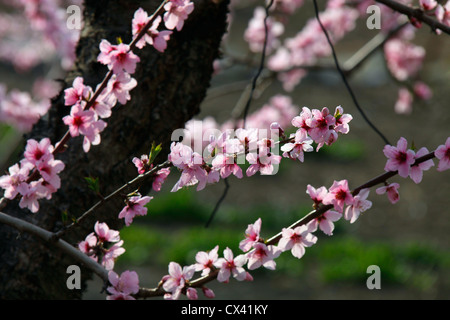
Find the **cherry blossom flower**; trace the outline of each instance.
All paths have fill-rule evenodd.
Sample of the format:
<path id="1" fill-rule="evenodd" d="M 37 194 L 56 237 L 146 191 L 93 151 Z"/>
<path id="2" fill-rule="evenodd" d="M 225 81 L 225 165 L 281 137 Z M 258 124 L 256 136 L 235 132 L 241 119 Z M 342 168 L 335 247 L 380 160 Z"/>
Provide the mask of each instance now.
<path id="1" fill-rule="evenodd" d="M 260 52 L 263 50 L 264 44 L 266 42 L 266 53 L 269 53 L 275 48 L 279 45 L 278 37 L 284 33 L 284 26 L 282 23 L 275 21 L 270 15 L 266 20 L 266 15 L 264 7 L 256 7 L 254 11 L 254 15 L 250 20 L 247 28 L 244 33 L 244 38 L 249 44 L 250 50 L 254 52 Z M 267 42 L 265 40 L 266 36 L 266 26 L 267 28 Z"/>
<path id="2" fill-rule="evenodd" d="M 372 206 L 372 202 L 368 200 L 366 200 L 369 194 L 370 190 L 368 189 L 363 189 L 353 198 L 353 202 L 351 205 L 346 208 L 345 213 L 344 215 L 345 219 L 350 221 L 350 223 L 354 223 L 358 218 L 361 212 L 363 212 L 367 210 Z"/>
<path id="3" fill-rule="evenodd" d="M 118 218 L 124 218 L 126 226 L 129 226 L 132 222 L 135 216 L 145 216 L 147 213 L 147 208 L 144 206 L 153 199 L 153 197 L 147 196 L 142 197 L 140 196 L 133 196 L 126 200 L 126 205 L 119 214 Z"/>
<path id="4" fill-rule="evenodd" d="M 343 108 L 341 106 L 337 106 L 335 110 L 334 116 L 336 121 L 335 123 L 334 130 L 339 133 L 346 134 L 349 132 L 350 128 L 348 123 L 354 118 L 349 114 L 344 114 Z"/>
<path id="5" fill-rule="evenodd" d="M 30 163 L 36 166 L 41 163 L 46 162 L 54 158 L 52 153 L 54 149 L 49 138 L 44 138 L 39 142 L 35 141 L 37 140 L 31 139 L 27 140 L 27 144 L 25 149 L 24 156 Z"/>
<path id="6" fill-rule="evenodd" d="M 95 261 L 99 258 L 95 255 L 95 248 L 97 244 L 97 238 L 93 231 L 92 233 L 86 236 L 85 240 L 81 241 L 78 245 L 79 250 L 89 256 L 89 257 Z"/>
<path id="7" fill-rule="evenodd" d="M 301 162 L 304 162 L 304 152 L 309 152 L 313 151 L 312 145 L 313 141 L 307 134 L 304 130 L 297 130 L 295 134 L 290 136 L 295 138 L 293 143 L 289 142 L 285 144 L 281 147 L 281 151 L 283 151 L 283 156 L 288 157 L 292 159 L 297 159 Z"/>
<path id="8" fill-rule="evenodd" d="M 101 264 L 105 267 L 106 270 L 111 270 L 114 268 L 115 262 L 116 259 L 125 252 L 125 250 L 122 246 L 123 244 L 123 240 L 118 241 L 120 242 L 114 243 L 114 245 L 109 248 L 105 250 L 102 260 Z"/>
<path id="9" fill-rule="evenodd" d="M 65 169 L 65 165 L 63 162 L 59 160 L 55 160 L 51 159 L 50 161 L 44 162 L 39 163 L 37 167 L 38 170 L 45 182 L 51 185 L 54 189 L 54 191 L 52 189 L 52 193 L 55 191 L 60 188 L 61 182 L 60 178 L 58 174 Z"/>
<path id="10" fill-rule="evenodd" d="M 170 173 L 170 168 L 163 168 L 159 170 L 158 170 L 155 175 L 154 178 L 152 185 L 152 189 L 157 192 L 161 190 L 161 187 Z"/>
<path id="11" fill-rule="evenodd" d="M 395 78 L 401 81 L 403 81 L 417 74 L 421 67 L 425 56 L 425 50 L 423 47 L 417 46 L 406 41 L 396 38 L 394 38 L 389 40 L 385 43 L 384 50 L 388 68 Z"/>
<path id="12" fill-rule="evenodd" d="M 388 185 L 386 184 L 385 186 L 377 188 L 376 191 L 377 194 L 381 195 L 387 192 L 387 194 L 389 201 L 393 204 L 394 204 L 399 201 L 399 197 L 398 188 L 401 186 L 397 183 L 392 183 Z"/>
<path id="13" fill-rule="evenodd" d="M 111 45 L 107 40 L 103 40 L 100 44 L 100 49 L 101 51 L 97 59 L 100 63 L 107 65 L 109 69 L 113 71 L 115 74 L 119 74 L 125 72 L 132 74 L 135 72 L 137 62 L 140 62 L 140 58 L 131 51 L 129 45 L 122 43 L 116 45 Z"/>
<path id="14" fill-rule="evenodd" d="M 327 210 L 324 214 L 308 223 L 308 227 L 311 232 L 313 232 L 317 230 L 318 227 L 321 230 L 326 234 L 330 236 L 333 234 L 334 226 L 334 222 L 338 221 L 342 216 L 342 214 L 338 212 L 331 210 Z"/>
<path id="15" fill-rule="evenodd" d="M 406 88 L 403 87 L 399 89 L 398 94 L 398 98 L 395 104 L 394 109 L 396 113 L 401 114 L 409 114 L 413 111 L 412 110 L 413 97 L 410 91 Z"/>
<path id="16" fill-rule="evenodd" d="M 212 269 L 214 267 L 214 263 L 218 260 L 218 253 L 219 245 L 215 246 L 212 250 L 208 252 L 202 251 L 198 252 L 195 257 L 197 263 L 195 265 L 195 272 L 202 271 L 201 275 L 204 276 L 208 275 L 211 271 L 211 267 Z"/>
<path id="17" fill-rule="evenodd" d="M 172 30 L 176 28 L 179 32 L 183 28 L 184 22 L 188 17 L 189 13 L 190 15 L 194 9 L 194 4 L 189 0 L 178 0 L 176 1 L 171 1 L 167 3 L 164 7 L 166 11 L 164 14 L 164 20 L 166 28 Z"/>
<path id="18" fill-rule="evenodd" d="M 437 171 L 444 171 L 449 169 L 450 167 L 450 137 L 448 137 L 446 141 L 445 145 L 440 145 L 435 151 L 435 155 L 438 160 L 439 158 L 438 168 L 437 166 Z"/>
<path id="19" fill-rule="evenodd" d="M 251 165 L 247 168 L 246 172 L 247 176 L 251 176 L 258 172 L 259 170 L 262 175 L 272 175 L 275 169 L 274 166 L 279 164 L 281 160 L 281 156 L 274 154 L 270 152 L 266 153 L 262 152 L 264 153 L 261 155 L 255 153 L 251 153 L 247 154 L 246 159 Z"/>
<path id="20" fill-rule="evenodd" d="M 309 184 L 308 183 L 306 193 L 309 194 L 309 195 L 314 202 L 313 208 L 314 207 L 315 208 L 323 202 L 323 200 L 327 194 L 328 192 L 327 188 L 324 186 L 321 187 L 316 189 Z"/>
<path id="21" fill-rule="evenodd" d="M 203 286 L 202 289 L 202 291 L 205 296 L 206 297 L 211 299 L 215 298 L 215 296 L 214 292 L 210 289 L 206 287 Z"/>
<path id="22" fill-rule="evenodd" d="M 38 194 L 38 187 L 40 183 L 39 181 L 34 181 L 30 183 L 28 183 L 22 182 L 17 188 L 18 193 L 20 193 L 22 197 L 19 203 L 19 207 L 22 208 L 28 208 L 31 212 L 35 213 L 39 211 L 39 204 L 38 200 L 42 197 Z"/>
<path id="23" fill-rule="evenodd" d="M 249 224 L 245 232 L 245 239 L 240 242 L 239 247 L 242 251 L 246 252 L 250 250 L 260 239 L 260 234 L 262 221 L 259 217 L 255 222 L 254 224 Z"/>
<path id="24" fill-rule="evenodd" d="M 432 10 L 438 5 L 437 1 L 433 0 L 421 0 L 419 1 L 421 8 L 422 6 L 423 10 L 428 11 Z"/>
<path id="25" fill-rule="evenodd" d="M 25 165 L 15 164 L 8 169 L 9 174 L 0 177 L 0 187 L 4 189 L 4 197 L 11 200 L 15 198 L 18 193 L 19 193 L 18 188 L 21 183 L 26 181 L 28 177 L 30 169 L 31 169 L 30 165 Z"/>
<path id="26" fill-rule="evenodd" d="M 421 182 L 423 175 L 423 171 L 429 170 L 433 165 L 434 167 L 434 163 L 432 159 L 431 159 L 420 163 L 421 164 L 411 166 L 410 172 L 409 175 L 412 180 L 417 184 Z M 429 153 L 428 149 L 425 147 L 420 148 L 415 154 L 415 159 L 419 158 Z"/>
<path id="27" fill-rule="evenodd" d="M 106 290 L 111 294 L 106 298 L 109 300 L 135 300 L 135 298 L 131 295 L 139 293 L 139 278 L 137 273 L 133 271 L 126 270 L 119 277 L 118 274 L 113 271 L 109 271 L 108 275 L 108 279 L 111 285 Z"/>
<path id="28" fill-rule="evenodd" d="M 245 269 L 243 267 L 247 261 L 247 257 L 244 255 L 239 255 L 234 258 L 233 252 L 227 247 L 224 251 L 224 257 L 217 260 L 214 264 L 216 268 L 220 269 L 217 278 L 218 282 L 228 282 L 230 277 L 233 276 L 236 280 L 241 281 L 245 280 L 247 276 Z"/>
<path id="29" fill-rule="evenodd" d="M 216 155 L 216 156 L 212 161 L 212 167 L 219 171 L 222 178 L 226 178 L 232 174 L 239 178 L 239 179 L 243 177 L 242 170 L 238 164 L 234 163 L 234 155 L 226 155 L 221 153 L 221 154 Z"/>
<path id="30" fill-rule="evenodd" d="M 247 253 L 248 263 L 248 269 L 253 270 L 258 268 L 262 266 L 270 270 L 275 270 L 276 266 L 274 259 L 278 258 L 282 251 L 281 249 L 276 246 L 272 245 L 266 246 L 264 243 L 258 242 L 253 245 L 253 250 Z"/>
<path id="31" fill-rule="evenodd" d="M 187 298 L 191 300 L 197 300 L 198 298 L 198 294 L 196 289 L 191 287 L 189 287 L 188 289 L 187 287 L 186 294 Z"/>
<path id="32" fill-rule="evenodd" d="M 94 230 L 97 235 L 100 242 L 118 242 L 120 239 L 119 231 L 114 230 L 110 229 L 106 223 L 101 223 L 97 221 L 94 226 Z"/>
<path id="33" fill-rule="evenodd" d="M 325 142 L 329 144 L 330 136 L 334 133 L 334 129 L 329 129 L 334 127 L 336 120 L 334 116 L 330 114 L 328 108 L 325 107 L 320 110 L 314 109 L 311 111 L 312 117 L 306 121 L 309 128 L 308 132 L 312 139 L 318 144 L 317 152 Z"/>
<path id="34" fill-rule="evenodd" d="M 324 198 L 323 201 L 324 204 L 332 204 L 337 211 L 341 213 L 343 212 L 344 205 L 351 205 L 353 202 L 353 197 L 349 189 L 347 180 L 343 180 L 339 181 L 334 181 L 332 186 L 330 187 L 329 192 Z"/>
<path id="35" fill-rule="evenodd" d="M 70 106 L 82 101 L 86 101 L 93 95 L 92 88 L 83 84 L 84 80 L 82 77 L 76 77 L 73 82 L 72 87 L 64 90 L 65 95 L 64 97 L 65 101 L 65 105 Z"/>
<path id="36" fill-rule="evenodd" d="M 119 74 L 114 74 L 108 82 L 106 90 L 108 94 L 112 94 L 115 99 L 109 102 L 113 107 L 116 103 L 116 99 L 123 105 L 127 103 L 131 98 L 129 91 L 135 88 L 138 82 L 133 78 L 128 73 L 124 72 Z"/>
<path id="37" fill-rule="evenodd" d="M 414 83 L 414 88 L 413 86 L 414 93 L 418 98 L 424 100 L 430 100 L 433 94 L 429 86 L 424 83 L 420 81 L 418 81 Z"/>
<path id="38" fill-rule="evenodd" d="M 407 149 L 407 140 L 402 137 L 398 141 L 396 147 L 388 145 L 384 146 L 383 152 L 388 159 L 388 160 L 385 166 L 385 171 L 397 171 L 400 176 L 404 178 L 408 177 L 410 171 L 410 167 L 415 161 L 415 154 L 413 150 Z"/>
<path id="39" fill-rule="evenodd" d="M 141 174 L 145 173 L 147 170 L 151 169 L 151 164 L 149 163 L 149 159 L 148 155 L 144 154 L 146 155 L 141 155 L 141 157 L 140 158 L 134 157 L 132 160 L 132 161 L 138 170 L 138 173 Z"/>
<path id="40" fill-rule="evenodd" d="M 168 299 L 177 300 L 179 297 L 183 288 L 184 288 L 187 281 L 191 279 L 195 271 L 195 265 L 186 266 L 182 268 L 178 263 L 174 262 L 170 262 L 168 270 L 169 270 L 169 275 L 163 277 L 163 289 L 168 293 L 164 295 L 164 299 Z"/>
<path id="41" fill-rule="evenodd" d="M 317 237 L 312 234 L 308 226 L 304 225 L 291 229 L 293 228 L 282 228 L 282 236 L 278 244 L 278 248 L 284 251 L 290 250 L 294 257 L 302 258 L 305 252 L 305 247 L 309 247 L 317 242 Z"/>

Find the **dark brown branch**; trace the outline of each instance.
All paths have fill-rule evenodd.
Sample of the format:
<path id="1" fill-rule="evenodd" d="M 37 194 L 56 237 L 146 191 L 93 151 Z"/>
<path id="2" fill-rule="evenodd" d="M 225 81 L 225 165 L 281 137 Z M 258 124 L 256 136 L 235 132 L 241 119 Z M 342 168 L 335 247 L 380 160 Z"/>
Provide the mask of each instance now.
<path id="1" fill-rule="evenodd" d="M 413 8 L 391 0 L 374 0 L 383 4 L 400 13 L 404 14 L 410 18 L 414 18 L 430 26 L 434 33 L 438 29 L 450 35 L 450 26 L 448 26 L 427 15 L 425 12 L 417 8 Z"/>

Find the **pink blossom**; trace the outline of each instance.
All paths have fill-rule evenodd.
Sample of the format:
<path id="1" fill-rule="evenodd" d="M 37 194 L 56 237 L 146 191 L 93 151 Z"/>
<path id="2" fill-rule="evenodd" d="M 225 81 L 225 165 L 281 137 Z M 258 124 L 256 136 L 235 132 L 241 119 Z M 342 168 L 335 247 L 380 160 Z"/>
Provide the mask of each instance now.
<path id="1" fill-rule="evenodd" d="M 260 234 L 262 221 L 259 217 L 254 224 L 249 224 L 245 232 L 245 239 L 240 242 L 239 247 L 242 251 L 246 252 L 250 250 L 260 239 Z"/>
<path id="2" fill-rule="evenodd" d="M 149 163 L 149 159 L 148 155 L 141 155 L 141 157 L 140 158 L 134 157 L 132 160 L 132 161 L 138 170 L 138 173 L 141 174 L 145 173 L 145 172 L 151 168 L 151 164 Z"/>
<path id="3" fill-rule="evenodd" d="M 267 31 L 266 52 L 269 53 L 275 48 L 279 45 L 278 37 L 282 35 L 284 31 L 284 27 L 282 23 L 275 21 L 270 15 L 264 23 L 266 16 L 265 9 L 262 7 L 256 7 L 254 11 L 254 15 L 250 20 L 247 28 L 244 33 L 244 38 L 249 44 L 250 50 L 254 52 L 260 52 L 263 50 L 266 34 L 265 29 L 266 29 L 264 24 L 266 23 Z"/>
<path id="4" fill-rule="evenodd" d="M 329 192 L 324 198 L 323 201 L 324 204 L 332 204 L 337 211 L 341 213 L 343 212 L 344 205 L 351 205 L 353 202 L 353 197 L 349 189 L 347 180 L 343 180 L 339 181 L 334 181 L 332 186 L 330 187 Z"/>
<path id="5" fill-rule="evenodd" d="M 65 95 L 64 100 L 65 98 L 65 105 L 70 106 L 82 101 L 86 101 L 93 95 L 92 88 L 83 84 L 84 80 L 82 77 L 76 77 L 73 82 L 72 87 L 64 90 Z"/>
<path id="6" fill-rule="evenodd" d="M 9 174 L 0 177 L 0 187 L 4 189 L 4 197 L 11 200 L 15 198 L 18 193 L 19 193 L 18 188 L 20 184 L 28 179 L 28 175 L 31 168 L 29 165 L 22 166 L 18 164 L 15 164 L 8 169 Z"/>
<path id="7" fill-rule="evenodd" d="M 397 183 L 391 183 L 393 184 L 386 185 L 382 187 L 377 188 L 376 191 L 377 194 L 381 195 L 387 192 L 387 194 L 389 201 L 393 204 L 394 204 L 399 201 L 399 197 L 398 188 L 401 186 Z"/>
<path id="8" fill-rule="evenodd" d="M 259 170 L 262 175 L 272 175 L 275 170 L 274 165 L 278 165 L 281 160 L 281 156 L 268 152 L 261 155 L 255 153 L 251 153 L 247 154 L 246 159 L 251 165 L 247 168 L 246 172 L 247 176 L 251 176 L 258 172 Z"/>
<path id="9" fill-rule="evenodd" d="M 119 277 L 118 274 L 113 271 L 109 271 L 108 276 L 109 281 L 112 286 L 108 286 L 107 290 L 111 295 L 106 298 L 109 300 L 135 300 L 135 298 L 131 295 L 139 293 L 139 278 L 136 272 L 126 270 Z"/>
<path id="10" fill-rule="evenodd" d="M 39 211 L 39 204 L 38 199 L 42 198 L 41 197 L 38 192 L 39 189 L 38 189 L 40 182 L 36 181 L 32 181 L 34 182 L 28 183 L 22 182 L 17 188 L 18 193 L 20 193 L 22 197 L 19 203 L 19 207 L 22 208 L 28 208 L 31 212 L 35 213 Z"/>
<path id="11" fill-rule="evenodd" d="M 293 229 L 291 228 L 282 228 L 282 236 L 278 244 L 278 248 L 284 251 L 290 250 L 294 257 L 301 259 L 305 252 L 305 247 L 309 247 L 317 242 L 317 237 L 312 234 L 308 226 L 303 225 Z"/>
<path id="12" fill-rule="evenodd" d="M 117 99 L 122 105 L 126 104 L 131 98 L 129 91 L 135 88 L 138 82 L 127 73 L 124 72 L 119 74 L 114 74 L 108 82 L 106 90 L 108 94 L 112 94 L 115 99 L 109 103 L 113 106 L 115 105 Z"/>
<path id="13" fill-rule="evenodd" d="M 301 162 L 304 162 L 304 152 L 309 152 L 313 151 L 313 147 L 311 145 L 313 141 L 307 134 L 304 130 L 300 129 L 296 131 L 295 135 L 291 135 L 291 138 L 294 137 L 294 143 L 289 142 L 285 144 L 281 147 L 281 151 L 284 151 L 283 156 L 288 157 L 292 159 L 297 159 Z"/>
<path id="14" fill-rule="evenodd" d="M 63 162 L 59 160 L 55 160 L 51 159 L 50 161 L 44 162 L 39 163 L 37 167 L 38 170 L 45 182 L 51 185 L 55 190 L 55 191 L 60 188 L 61 183 L 60 178 L 58 175 L 60 172 L 64 170 L 65 166 Z"/>
<path id="15" fill-rule="evenodd" d="M 205 296 L 206 297 L 211 299 L 216 297 L 215 296 L 214 292 L 210 289 L 206 287 L 203 286 L 202 289 L 202 291 Z"/>
<path id="16" fill-rule="evenodd" d="M 409 114 L 413 111 L 412 110 L 413 97 L 410 91 L 406 88 L 403 87 L 399 89 L 398 94 L 398 98 L 395 104 L 394 109 L 396 113 L 401 114 Z"/>
<path id="17" fill-rule="evenodd" d="M 113 70 L 114 74 L 119 74 L 125 72 L 132 74 L 135 72 L 137 62 L 140 62 L 140 58 L 131 51 L 129 45 L 122 43 L 116 45 L 112 45 L 106 40 L 102 40 L 100 47 L 101 52 L 97 59 L 101 63 L 107 65 L 110 70 Z"/>
<path id="18" fill-rule="evenodd" d="M 92 122 L 92 123 L 89 129 L 86 133 L 83 140 L 83 149 L 86 153 L 89 152 L 91 145 L 96 145 L 100 144 L 101 140 L 101 138 L 100 133 L 104 130 L 107 125 L 105 121 L 100 120 L 99 120 Z"/>
<path id="19" fill-rule="evenodd" d="M 194 185 L 198 183 L 197 191 L 201 190 L 205 187 L 208 180 L 208 174 L 203 167 L 203 159 L 201 155 L 193 151 L 190 147 L 183 144 L 174 142 L 171 146 L 171 151 L 168 157 L 169 161 L 171 161 L 173 165 L 183 171 L 180 178 L 174 186 L 171 191 L 175 192 L 185 186 Z"/>
<path id="20" fill-rule="evenodd" d="M 71 109 L 70 115 L 64 117 L 63 120 L 64 123 L 69 126 L 70 133 L 72 137 L 77 136 L 81 134 L 83 135 L 91 131 L 92 124 L 95 120 L 95 113 L 89 110 L 84 112 L 82 104 L 76 103 Z"/>
<path id="21" fill-rule="evenodd" d="M 49 160 L 54 158 L 52 153 L 54 149 L 49 138 L 44 138 L 39 142 L 35 141 L 37 140 L 31 139 L 27 140 L 26 150 L 25 148 L 24 156 L 28 161 L 34 165 L 37 165 L 43 162 L 49 161 Z"/>
<path id="22" fill-rule="evenodd" d="M 338 221 L 342 216 L 342 214 L 332 210 L 327 210 L 324 214 L 308 223 L 308 227 L 312 233 L 313 232 L 316 231 L 318 227 L 319 228 L 326 234 L 330 236 L 333 234 L 334 227 L 334 223 L 332 222 Z"/>
<path id="23" fill-rule="evenodd" d="M 164 52 L 166 50 L 167 46 L 167 40 L 168 42 L 173 31 L 166 30 L 158 31 L 158 27 L 161 21 L 161 17 L 159 15 L 155 20 L 152 25 L 149 29 L 147 33 L 145 38 L 147 43 L 154 46 L 154 48 L 160 52 Z"/>
<path id="24" fill-rule="evenodd" d="M 105 267 L 106 270 L 111 270 L 114 268 L 115 262 L 116 259 L 125 252 L 125 250 L 122 246 L 123 244 L 123 240 L 121 240 L 109 248 L 105 250 L 102 260 L 101 264 Z"/>
<path id="25" fill-rule="evenodd" d="M 350 131 L 349 125 L 348 123 L 354 118 L 349 114 L 344 114 L 343 108 L 341 106 L 337 106 L 335 110 L 335 112 L 334 116 L 336 120 L 334 128 L 335 131 L 339 133 L 346 134 Z"/>
<path id="26" fill-rule="evenodd" d="M 450 137 L 448 137 L 446 141 L 445 145 L 440 145 L 435 151 L 435 155 L 438 160 L 439 158 L 438 168 L 437 166 L 437 171 L 444 171 L 449 169 L 450 167 Z"/>
<path id="27" fill-rule="evenodd" d="M 424 9 L 422 10 L 428 11 L 432 10 L 438 5 L 437 1 L 433 0 L 420 0 L 420 6 Z"/>
<path id="28" fill-rule="evenodd" d="M 217 278 L 218 282 L 228 282 L 231 275 L 238 281 L 242 281 L 246 279 L 246 272 L 243 267 L 247 261 L 247 257 L 244 255 L 238 255 L 235 259 L 231 250 L 227 247 L 224 251 L 224 258 L 220 258 L 213 264 L 216 268 L 220 269 Z"/>
<path id="29" fill-rule="evenodd" d="M 120 239 L 119 231 L 114 230 L 110 229 L 106 223 L 101 223 L 97 221 L 94 226 L 95 233 L 96 233 L 100 242 L 118 242 Z"/>
<path id="30" fill-rule="evenodd" d="M 198 294 L 196 289 L 191 287 L 189 287 L 188 289 L 187 287 L 186 294 L 187 298 L 191 300 L 197 300 L 198 298 Z"/>
<path id="31" fill-rule="evenodd" d="M 328 192 L 327 188 L 323 186 L 317 189 L 308 184 L 306 193 L 309 194 L 309 195 L 314 202 L 314 205 L 312 206 L 316 207 L 323 202 L 323 200 L 327 194 Z"/>
<path id="32" fill-rule="evenodd" d="M 312 117 L 312 113 L 310 109 L 306 107 L 303 107 L 301 112 L 299 116 L 294 117 L 291 122 L 293 126 L 301 129 L 307 132 L 311 129 L 309 125 L 311 121 Z"/>
<path id="33" fill-rule="evenodd" d="M 94 250 L 97 244 L 97 238 L 94 233 L 95 232 L 93 232 L 86 236 L 85 240 L 81 241 L 78 245 L 79 250 L 87 255 L 92 259 L 97 262 L 97 257 L 95 254 L 95 250 Z"/>
<path id="34" fill-rule="evenodd" d="M 409 175 L 412 180 L 417 184 L 421 182 L 423 175 L 423 171 L 429 170 L 433 165 L 434 167 L 434 163 L 432 159 L 431 159 L 420 163 L 421 164 L 411 166 L 410 172 Z M 415 159 L 419 158 L 429 153 L 428 149 L 425 147 L 420 148 L 415 154 Z"/>
<path id="35" fill-rule="evenodd" d="M 277 247 L 273 245 L 266 246 L 264 243 L 258 242 L 253 245 L 253 250 L 247 253 L 248 263 L 248 269 L 253 270 L 258 268 L 262 266 L 270 270 L 275 270 L 276 266 L 274 259 L 278 258 L 282 251 Z"/>
<path id="36" fill-rule="evenodd" d="M 306 124 L 310 127 L 308 132 L 311 137 L 316 143 L 321 144 L 328 142 L 329 138 L 332 133 L 332 129 L 329 129 L 335 126 L 336 120 L 333 115 L 330 114 L 328 108 L 324 107 L 321 111 L 316 109 L 312 109 L 312 118 L 308 119 Z M 318 146 L 317 150 L 320 148 Z"/>
<path id="37" fill-rule="evenodd" d="M 428 87 L 425 83 L 418 81 L 414 83 L 414 89 L 413 87 L 414 93 L 418 98 L 424 100 L 430 100 L 433 94 L 429 86 Z"/>
<path id="38" fill-rule="evenodd" d="M 355 196 L 352 204 L 346 208 L 345 213 L 344 215 L 345 219 L 350 221 L 350 223 L 354 223 L 357 219 L 359 217 L 360 213 L 365 211 L 369 209 L 372 205 L 372 201 L 366 200 L 369 194 L 370 190 L 368 189 L 363 189 Z"/>
<path id="39" fill-rule="evenodd" d="M 181 294 L 181 290 L 185 287 L 187 281 L 191 279 L 195 271 L 195 267 L 194 265 L 182 267 L 178 263 L 174 262 L 169 262 L 169 275 L 164 277 L 163 289 L 168 293 L 163 297 L 166 299 L 170 299 L 177 300 Z"/>
<path id="40" fill-rule="evenodd" d="M 142 30 L 148 22 L 150 20 L 146 11 L 141 8 L 140 8 L 135 11 L 134 16 L 132 20 L 132 33 L 134 39 Z M 140 50 L 141 49 L 145 46 L 146 40 L 144 35 L 136 44 L 136 48 L 137 46 Z"/>
<path id="41" fill-rule="evenodd" d="M 388 145 L 384 147 L 383 151 L 388 160 L 385 166 L 385 171 L 397 171 L 400 176 L 404 178 L 408 177 L 410 171 L 410 167 L 415 161 L 415 154 L 413 150 L 407 150 L 407 140 L 401 136 L 397 143 L 397 147 L 395 147 Z"/>
<path id="42" fill-rule="evenodd" d="M 172 30 L 176 28 L 179 32 L 183 28 L 184 22 L 188 17 L 189 13 L 190 15 L 194 9 L 194 3 L 189 0 L 178 0 L 176 1 L 171 1 L 164 6 L 164 8 L 166 11 L 164 14 L 164 20 L 166 28 Z"/>
<path id="43" fill-rule="evenodd" d="M 170 173 L 170 168 L 165 168 L 158 170 L 155 175 L 152 185 L 152 189 L 157 192 L 161 190 L 161 187 Z"/>
<path id="44" fill-rule="evenodd" d="M 195 265 L 195 271 L 202 271 L 202 276 L 208 275 L 211 271 L 211 268 L 213 268 L 214 264 L 218 259 L 218 253 L 219 245 L 215 246 L 212 250 L 208 252 L 202 251 L 198 252 L 195 257 L 197 263 Z"/>
<path id="45" fill-rule="evenodd" d="M 126 200 L 127 205 L 123 208 L 119 214 L 119 218 L 123 218 L 125 219 L 125 223 L 128 227 L 131 224 L 135 216 L 145 216 L 147 213 L 147 208 L 144 206 L 153 199 L 153 197 L 145 196 L 144 197 L 138 196 L 133 196 Z"/>
<path id="46" fill-rule="evenodd" d="M 387 65 L 394 77 L 401 81 L 403 81 L 417 74 L 421 67 L 425 56 L 425 49 L 422 47 L 414 45 L 404 40 L 395 38 L 388 40 L 385 44 L 384 49 Z"/>
<path id="47" fill-rule="evenodd" d="M 236 176 L 237 178 L 241 178 L 243 177 L 242 170 L 238 164 L 234 163 L 235 160 L 233 155 L 228 156 L 222 153 L 217 155 L 216 156 L 212 161 L 212 165 L 214 169 L 219 170 L 220 174 L 221 177 L 225 179 L 226 178 L 232 174 Z"/>

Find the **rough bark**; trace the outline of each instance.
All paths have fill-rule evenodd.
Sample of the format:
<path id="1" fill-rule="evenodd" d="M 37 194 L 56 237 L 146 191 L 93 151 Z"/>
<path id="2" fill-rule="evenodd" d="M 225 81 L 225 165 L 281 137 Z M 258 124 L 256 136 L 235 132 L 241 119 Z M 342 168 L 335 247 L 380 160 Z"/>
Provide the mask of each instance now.
<path id="1" fill-rule="evenodd" d="M 226 28 L 226 17 L 228 1 L 195 0 L 195 10 L 190 16 L 182 31 L 173 33 L 166 52 L 162 54 L 150 47 L 135 52 L 140 56 L 141 60 L 134 75 L 139 85 L 131 92 L 132 100 L 124 106 L 119 104 L 114 108 L 112 117 L 107 120 L 108 126 L 102 134 L 102 144 L 94 147 L 86 154 L 81 149 L 81 136 L 70 140 L 68 150 L 57 157 L 65 162 L 67 168 L 61 173 L 62 187 L 49 201 L 42 201 L 40 210 L 36 215 L 18 208 L 17 202 L 11 202 L 3 211 L 34 223 L 50 231 L 57 231 L 62 227 L 61 213 L 66 210 L 70 215 L 78 216 L 99 200 L 88 190 L 84 177 L 91 176 L 100 178 L 101 192 L 106 195 L 136 175 L 136 170 L 130 159 L 149 151 L 152 142 L 163 143 L 164 149 L 158 159 L 164 161 L 170 144 L 170 135 L 174 129 L 183 127 L 185 122 L 199 112 L 199 106 L 205 95 L 210 82 L 213 60 L 219 56 L 219 45 Z M 12 228 L 0 225 L 0 299 L 76 299 L 81 297 L 82 290 L 68 290 L 66 286 L 66 270 L 69 265 L 80 263 L 71 260 L 47 244 L 27 234 L 20 234 Z M 114 44 L 119 35 L 126 44 L 131 40 L 131 21 L 134 11 L 141 7 L 151 14 L 161 1 L 97 0 L 86 0 L 84 14 L 85 24 L 77 50 L 77 60 L 74 70 L 65 78 L 66 87 L 71 86 L 72 80 L 79 75 L 84 77 L 85 83 L 95 87 L 106 73 L 107 69 L 96 62 L 99 42 L 104 38 Z M 60 119 L 71 111 L 63 102 L 63 90 L 52 102 L 52 108 L 48 115 L 35 126 L 27 138 L 40 139 L 48 136 L 54 143 L 60 139 L 67 129 Z M 113 228 L 119 229 L 124 225 L 116 218 L 123 205 L 123 200 L 119 198 L 103 206 L 93 217 L 65 236 L 64 239 L 75 245 L 91 232 L 95 221 L 105 221 Z M 82 268 L 83 284 L 91 275 L 90 271 Z M 143 186 L 143 191 L 149 190 L 149 186 Z"/>

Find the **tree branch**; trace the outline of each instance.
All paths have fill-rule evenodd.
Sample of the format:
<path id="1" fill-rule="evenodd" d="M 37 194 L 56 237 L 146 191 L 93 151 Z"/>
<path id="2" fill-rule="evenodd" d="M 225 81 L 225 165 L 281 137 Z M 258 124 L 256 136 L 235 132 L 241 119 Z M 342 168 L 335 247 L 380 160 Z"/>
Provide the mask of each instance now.
<path id="1" fill-rule="evenodd" d="M 400 13 L 407 15 L 410 19 L 414 18 L 430 26 L 434 33 L 438 29 L 450 35 L 450 27 L 426 15 L 426 13 L 420 9 L 407 6 L 392 0 L 375 0 L 375 1 L 383 4 Z"/>

